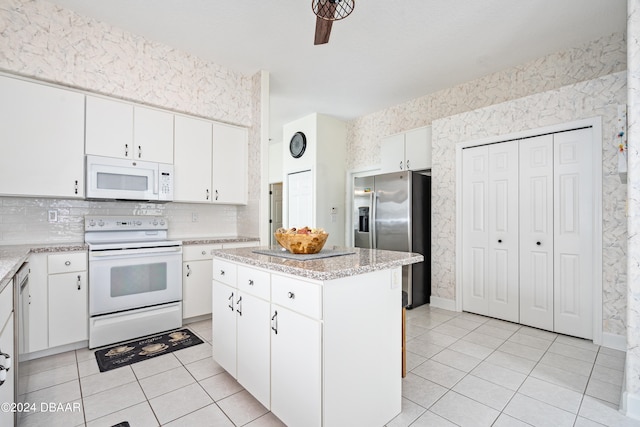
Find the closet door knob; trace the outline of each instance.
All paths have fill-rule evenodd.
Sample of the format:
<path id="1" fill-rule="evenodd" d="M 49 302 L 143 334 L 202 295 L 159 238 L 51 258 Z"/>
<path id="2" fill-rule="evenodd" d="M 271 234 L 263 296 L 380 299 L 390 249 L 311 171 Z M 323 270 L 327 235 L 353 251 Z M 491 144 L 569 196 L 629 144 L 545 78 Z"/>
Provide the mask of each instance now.
<path id="1" fill-rule="evenodd" d="M 536 245 L 540 246 L 541 244 L 541 242 L 539 241 L 535 243 L 537 244 Z"/>
<path id="2" fill-rule="evenodd" d="M 498 243 L 502 243 L 502 239 L 498 239 Z"/>

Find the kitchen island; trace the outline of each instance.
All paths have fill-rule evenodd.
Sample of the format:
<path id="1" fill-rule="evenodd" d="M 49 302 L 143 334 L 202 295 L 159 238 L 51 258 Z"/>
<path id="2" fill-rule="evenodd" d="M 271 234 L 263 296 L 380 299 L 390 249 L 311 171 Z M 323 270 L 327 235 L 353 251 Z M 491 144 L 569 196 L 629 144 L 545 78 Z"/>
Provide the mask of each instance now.
<path id="1" fill-rule="evenodd" d="M 383 426 L 401 412 L 401 315 L 402 266 L 424 261 L 420 254 L 356 248 L 326 248 L 321 252 L 348 254 L 304 261 L 257 253 L 277 249 L 253 247 L 214 251 L 213 270 L 213 358 L 261 403 L 290 427 L 303 426 Z"/>

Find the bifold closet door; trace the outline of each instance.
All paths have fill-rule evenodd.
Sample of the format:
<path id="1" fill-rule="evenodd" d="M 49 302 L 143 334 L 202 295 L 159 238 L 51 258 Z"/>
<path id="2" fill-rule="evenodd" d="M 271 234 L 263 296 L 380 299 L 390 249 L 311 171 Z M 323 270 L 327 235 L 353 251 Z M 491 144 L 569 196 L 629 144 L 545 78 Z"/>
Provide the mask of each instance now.
<path id="1" fill-rule="evenodd" d="M 462 256 L 463 310 L 479 314 L 488 315 L 488 292 L 487 288 L 488 274 L 488 181 L 488 145 L 463 149 L 462 154 L 463 181 L 462 186 L 462 211 L 463 243 Z"/>
<path id="2" fill-rule="evenodd" d="M 463 267 L 463 309 L 469 311 L 515 322 L 519 320 L 518 261 L 518 146 L 516 141 L 466 149 L 463 152 L 464 179 L 463 184 L 463 226 L 464 230 Z"/>
<path id="3" fill-rule="evenodd" d="M 547 330 L 553 330 L 554 309 L 553 230 L 553 178 L 553 135 L 545 135 L 521 140 L 519 149 L 520 165 L 519 174 L 520 212 L 520 323 Z"/>
<path id="4" fill-rule="evenodd" d="M 554 134 L 554 180 L 555 184 L 554 199 L 554 324 L 553 331 L 589 339 L 593 338 L 592 310 L 593 277 L 592 279 L 594 210 L 593 205 L 592 128 Z"/>

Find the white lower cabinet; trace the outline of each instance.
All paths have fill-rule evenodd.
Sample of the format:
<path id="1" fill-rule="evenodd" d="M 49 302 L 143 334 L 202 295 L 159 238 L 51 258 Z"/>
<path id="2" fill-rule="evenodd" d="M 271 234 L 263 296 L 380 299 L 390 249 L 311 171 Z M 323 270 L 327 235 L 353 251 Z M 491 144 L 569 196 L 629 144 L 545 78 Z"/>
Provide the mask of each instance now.
<path id="1" fill-rule="evenodd" d="M 266 407 L 270 407 L 270 331 L 269 327 L 270 311 L 269 302 L 246 293 L 239 292 L 236 299 L 237 341 L 237 381 L 253 394 L 255 398 Z"/>
<path id="2" fill-rule="evenodd" d="M 322 401 L 321 396 L 322 389 L 321 336 L 322 327 L 320 322 L 274 304 L 272 308 L 272 327 L 274 328 L 271 339 L 271 409 L 287 426 L 321 426 Z"/>
<path id="3" fill-rule="evenodd" d="M 213 356 L 217 363 L 233 376 L 236 377 L 236 324 L 235 303 L 236 289 L 222 283 L 215 281 L 213 283 L 212 301 L 213 313 L 212 338 Z"/>
<path id="4" fill-rule="evenodd" d="M 212 288 L 211 284 L 212 276 L 212 255 L 214 250 L 223 248 L 221 244 L 207 244 L 205 245 L 184 245 L 183 250 L 183 319 L 186 319 L 211 314 Z"/>
<path id="5" fill-rule="evenodd" d="M 324 281 L 302 278 L 213 257 L 213 358 L 250 393 L 285 424 L 290 427 L 353 425 L 383 425 L 401 412 L 401 283 L 392 277 L 401 277 L 401 268 L 382 270 L 354 276 Z M 367 304 L 359 308 L 347 304 L 359 298 L 367 293 Z"/>
<path id="6" fill-rule="evenodd" d="M 29 308 L 29 324 L 27 352 L 32 353 L 63 345 L 76 343 L 88 340 L 88 291 L 87 258 L 86 252 L 61 252 L 52 254 L 42 253 L 32 254 L 29 258 L 30 275 L 29 280 L 30 303 Z"/>
<path id="7" fill-rule="evenodd" d="M 10 282 L 0 294 L 0 355 L 0 366 L 6 367 L 7 363 L 5 356 L 2 354 L 7 354 L 11 359 L 11 365 L 17 364 L 17 354 L 14 353 L 14 334 L 13 293 L 12 282 Z M 15 378 L 14 376 L 15 370 L 10 368 L 6 373 L 6 378 L 4 382 L 0 387 L 0 403 L 8 403 L 15 402 L 14 384 Z M 8 410 L 0 411 L 0 426 L 14 426 L 14 413 Z"/>
<path id="8" fill-rule="evenodd" d="M 86 271 L 51 275 L 48 281 L 48 313 L 49 335 L 49 347 L 53 347 L 88 340 L 88 306 L 87 275 Z"/>

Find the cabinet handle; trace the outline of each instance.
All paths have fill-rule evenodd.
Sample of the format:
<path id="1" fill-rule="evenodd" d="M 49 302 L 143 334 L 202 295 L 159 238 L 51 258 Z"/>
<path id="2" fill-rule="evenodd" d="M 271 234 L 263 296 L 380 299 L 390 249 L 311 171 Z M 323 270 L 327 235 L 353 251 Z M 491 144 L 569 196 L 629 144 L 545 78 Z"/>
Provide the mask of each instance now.
<path id="1" fill-rule="evenodd" d="M 141 155 L 141 147 L 139 144 L 138 149 L 138 158 L 139 158 L 143 157 Z"/>
<path id="2" fill-rule="evenodd" d="M 218 190 L 215 190 L 215 199 L 217 202 L 219 195 Z"/>
<path id="3" fill-rule="evenodd" d="M 277 309 L 271 319 L 271 324 L 272 322 L 271 328 L 275 333 L 276 334 L 278 333 L 277 318 Z"/>
<path id="4" fill-rule="evenodd" d="M 210 196 L 210 192 L 208 188 L 206 191 L 206 200 L 209 200 Z"/>
<path id="5" fill-rule="evenodd" d="M 410 161 L 408 160 L 406 160 L 406 169 L 409 170 L 410 168 Z"/>
<path id="6" fill-rule="evenodd" d="M 295 294 L 292 292 L 288 292 L 288 298 L 291 299 L 295 299 Z"/>
<path id="7" fill-rule="evenodd" d="M 223 276 L 225 275 L 225 271 L 224 270 L 220 270 L 220 275 Z"/>
<path id="8" fill-rule="evenodd" d="M 206 251 L 202 251 L 201 253 L 203 256 L 206 255 Z"/>
<path id="9" fill-rule="evenodd" d="M 74 194 L 78 194 L 78 182 L 79 181 L 75 180 L 74 190 Z"/>
<path id="10" fill-rule="evenodd" d="M 540 246 L 542 244 L 540 243 L 542 242 L 538 241 L 537 240 L 536 245 Z"/>
<path id="11" fill-rule="evenodd" d="M 189 265 L 185 266 L 187 267 L 187 271 L 186 275 L 188 278 L 191 274 L 191 270 Z"/>
<path id="12" fill-rule="evenodd" d="M 69 261 L 65 261 L 65 266 L 70 266 L 71 264 L 71 262 Z"/>
<path id="13" fill-rule="evenodd" d="M 81 277 L 79 274 L 77 277 L 77 290 L 81 290 Z"/>
<path id="14" fill-rule="evenodd" d="M 249 285 L 252 286 L 254 285 L 254 281 L 251 279 L 249 279 L 248 282 Z"/>
<path id="15" fill-rule="evenodd" d="M 237 304 L 236 312 L 241 316 L 242 314 L 242 297 L 241 295 L 236 304 Z"/>
<path id="16" fill-rule="evenodd" d="M 129 157 L 128 156 L 129 151 L 128 144 L 125 144 L 125 157 Z"/>
<path id="17" fill-rule="evenodd" d="M 0 357 L 2 357 L 5 359 L 2 366 L 8 371 L 9 371 L 12 365 L 12 360 L 10 355 L 6 353 L 4 353 L 0 351 Z"/>
<path id="18" fill-rule="evenodd" d="M 0 386 L 3 385 L 7 378 L 7 374 L 8 368 L 7 370 L 4 366 L 0 365 Z"/>
<path id="19" fill-rule="evenodd" d="M 399 169 L 402 170 L 403 170 L 403 161 L 400 161 L 399 165 Z"/>
<path id="20" fill-rule="evenodd" d="M 234 294 L 233 291 L 228 299 L 230 302 L 228 307 L 231 309 L 232 312 L 234 310 L 233 305 L 233 300 Z"/>

